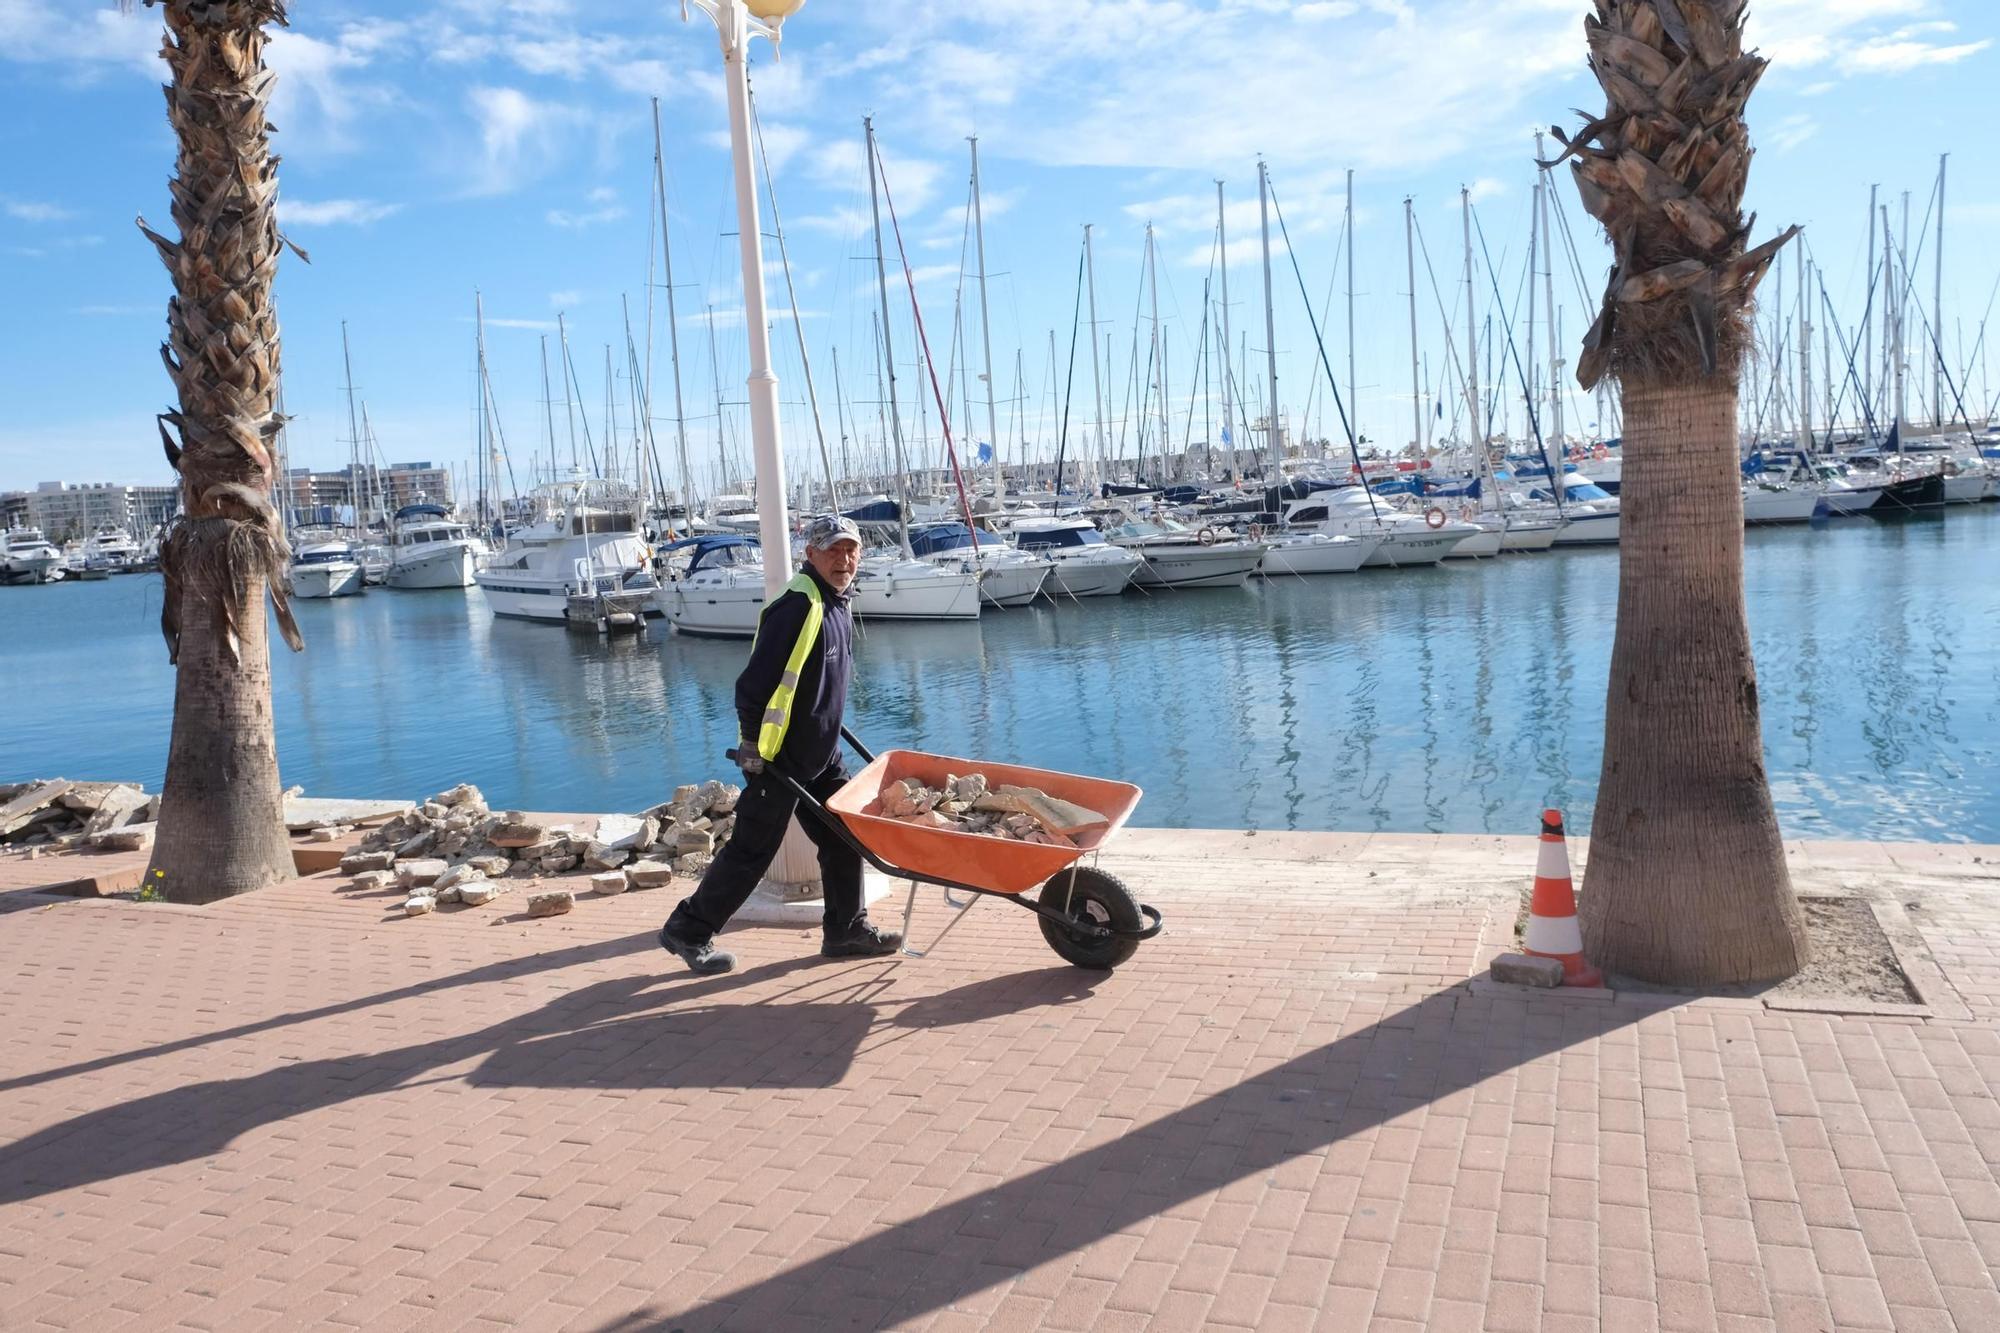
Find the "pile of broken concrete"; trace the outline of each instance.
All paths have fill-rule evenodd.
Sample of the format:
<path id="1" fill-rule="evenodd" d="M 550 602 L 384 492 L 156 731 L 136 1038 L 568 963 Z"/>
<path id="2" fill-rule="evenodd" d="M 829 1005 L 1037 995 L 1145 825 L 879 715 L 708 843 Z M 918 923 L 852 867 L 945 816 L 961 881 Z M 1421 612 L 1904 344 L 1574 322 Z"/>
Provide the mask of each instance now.
<path id="1" fill-rule="evenodd" d="M 732 831 L 739 787 L 712 781 L 678 787 L 670 800 L 636 815 L 602 815 L 588 834 L 569 824 L 540 824 L 519 811 L 492 812 L 478 788 L 463 783 L 374 828 L 339 865 L 359 889 L 404 891 L 406 916 L 425 915 L 443 904 L 484 905 L 511 891 L 516 881 L 587 875 L 588 891 L 602 896 L 665 886 L 675 877 L 697 879 Z M 569 888 L 546 888 L 527 897 L 530 916 L 557 916 L 573 909 L 577 894 Z"/>
<path id="2" fill-rule="evenodd" d="M 84 847 L 112 851 L 147 850 L 152 846 L 160 797 L 149 795 L 136 784 L 105 782 L 75 782 L 57 777 L 16 784 L 0 784 L 0 849 L 25 849 L 29 856 Z"/>
<path id="3" fill-rule="evenodd" d="M 942 788 L 932 788 L 911 777 L 887 784 L 881 791 L 878 808 L 869 813 L 917 826 L 1051 846 L 1077 847 L 1077 835 L 1109 828 L 1111 821 L 1100 813 L 1026 786 L 991 785 L 984 774 L 948 775 Z"/>

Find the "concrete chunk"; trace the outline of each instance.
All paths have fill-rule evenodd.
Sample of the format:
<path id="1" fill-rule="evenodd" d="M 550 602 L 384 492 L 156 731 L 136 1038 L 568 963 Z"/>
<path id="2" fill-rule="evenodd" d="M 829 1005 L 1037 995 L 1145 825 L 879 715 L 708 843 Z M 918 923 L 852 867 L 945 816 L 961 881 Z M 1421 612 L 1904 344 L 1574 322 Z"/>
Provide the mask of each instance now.
<path id="1" fill-rule="evenodd" d="M 622 870 L 611 870 L 590 876 L 591 890 L 596 894 L 608 896 L 625 892 L 628 886 L 626 875 Z"/>
<path id="2" fill-rule="evenodd" d="M 1562 986 L 1564 974 L 1562 963 L 1557 959 L 1517 954 L 1504 954 L 1493 959 L 1489 973 L 1494 981 L 1513 985 L 1552 989 Z"/>
<path id="3" fill-rule="evenodd" d="M 567 890 L 557 890 L 529 895 L 527 902 L 527 912 L 530 917 L 544 917 L 564 914 L 574 909 L 574 894 Z"/>

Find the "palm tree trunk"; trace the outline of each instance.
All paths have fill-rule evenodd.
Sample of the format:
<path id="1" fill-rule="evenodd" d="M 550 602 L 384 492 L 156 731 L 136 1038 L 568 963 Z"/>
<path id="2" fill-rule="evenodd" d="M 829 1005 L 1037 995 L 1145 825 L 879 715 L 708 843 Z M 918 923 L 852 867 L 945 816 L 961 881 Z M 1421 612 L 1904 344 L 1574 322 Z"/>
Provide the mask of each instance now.
<path id="1" fill-rule="evenodd" d="M 177 673 L 175 709 L 159 827 L 148 878 L 171 901 L 201 903 L 266 886 L 294 876 L 277 767 L 264 604 L 267 594 L 293 650 L 303 647 L 287 606 L 287 543 L 271 500 L 280 357 L 272 284 L 281 244 L 275 217 L 277 178 L 265 115 L 272 80 L 263 61 L 266 24 L 284 21 L 284 0 L 148 0 L 165 8 L 168 116 L 180 145 L 171 193 L 178 242 L 141 225 L 174 279 L 163 355 L 179 404 L 159 418 L 167 456 L 180 473 L 182 513 L 160 549 L 165 588 L 161 623 Z"/>
<path id="2" fill-rule="evenodd" d="M 1736 442 L 1737 389 L 1730 375 L 1711 375 L 1668 384 L 1627 373 L 1624 379 L 1624 484 L 1621 488 L 1619 601 L 1606 711 L 1604 756 L 1579 915 L 1588 956 L 1602 968 L 1654 981 L 1717 983 L 1779 978 L 1796 972 L 1808 956 L 1802 916 L 1793 892 L 1764 764 L 1756 681 L 1743 592 L 1743 517 Z"/>

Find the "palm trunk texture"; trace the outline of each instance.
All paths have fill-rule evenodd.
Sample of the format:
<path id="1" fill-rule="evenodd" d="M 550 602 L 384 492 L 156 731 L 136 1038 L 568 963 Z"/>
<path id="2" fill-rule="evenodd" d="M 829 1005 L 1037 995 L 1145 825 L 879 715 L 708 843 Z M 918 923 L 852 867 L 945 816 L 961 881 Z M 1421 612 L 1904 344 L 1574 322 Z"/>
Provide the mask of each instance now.
<path id="1" fill-rule="evenodd" d="M 171 274 L 174 286 L 162 356 L 177 390 L 178 408 L 160 415 L 162 442 L 180 476 L 182 512 L 160 548 L 165 588 L 161 625 L 177 670 L 174 718 L 159 826 L 147 882 L 174 902 L 205 903 L 269 885 L 294 876 L 277 764 L 264 603 L 268 595 L 288 644 L 303 647 L 288 608 L 286 541 L 272 502 L 273 444 L 278 434 L 279 334 L 271 288 L 282 242 L 276 225 L 277 161 L 270 151 L 266 112 L 272 77 L 264 65 L 265 25 L 285 21 L 283 0 L 164 0 L 167 113 L 179 143 L 171 211 L 181 239 L 173 241 L 139 223 Z"/>
<path id="2" fill-rule="evenodd" d="M 1615 257 L 1599 317 L 1585 336 L 1577 377 L 1587 390 L 1608 374 L 1623 385 L 1624 436 L 1618 616 L 1606 708 L 1604 756 L 1579 915 L 1587 954 L 1601 968 L 1653 981 L 1696 985 L 1785 978 L 1809 958 L 1801 910 L 1793 892 L 1764 767 L 1756 681 L 1743 594 L 1743 525 L 1736 420 L 1738 382 L 1757 283 L 1796 227 L 1750 250 L 1741 204 L 1752 154 L 1743 111 L 1767 63 L 1742 47 L 1745 0 L 1595 0 L 1585 23 L 1591 68 L 1606 92 L 1607 110 L 1571 138 L 1558 129 L 1584 204 L 1606 229 Z"/>
<path id="3" fill-rule="evenodd" d="M 1743 512 L 1737 460 L 1735 386 L 1715 377 L 1662 386 L 1627 377 L 1624 383 L 1624 471 L 1622 475 L 1619 596 L 1606 711 L 1604 755 L 1579 913 L 1588 956 L 1602 968 L 1655 981 L 1737 981 L 1789 975 L 1805 962 L 1803 924 L 1789 876 L 1764 764 L 1757 691 L 1743 592 Z"/>

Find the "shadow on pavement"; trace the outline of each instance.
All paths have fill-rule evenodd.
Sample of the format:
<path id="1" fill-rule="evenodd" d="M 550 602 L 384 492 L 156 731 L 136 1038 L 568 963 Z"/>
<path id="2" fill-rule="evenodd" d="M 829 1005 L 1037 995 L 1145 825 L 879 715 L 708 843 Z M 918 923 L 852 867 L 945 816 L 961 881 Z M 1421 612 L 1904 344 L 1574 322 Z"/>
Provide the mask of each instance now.
<path id="1" fill-rule="evenodd" d="M 1121 1137 L 885 1228 L 837 1250 L 687 1309 L 658 1306 L 601 1326 L 599 1333 L 679 1329 L 805 1327 L 832 1323 L 860 1329 L 919 1319 L 1202 1195 L 1376 1129 L 1394 1117 L 1468 1091 L 1481 1081 L 1633 1024 L 1654 1011 L 1613 1004 L 1476 995 L 1463 986 L 1434 994 L 1303 1055 L 1152 1121 Z"/>

